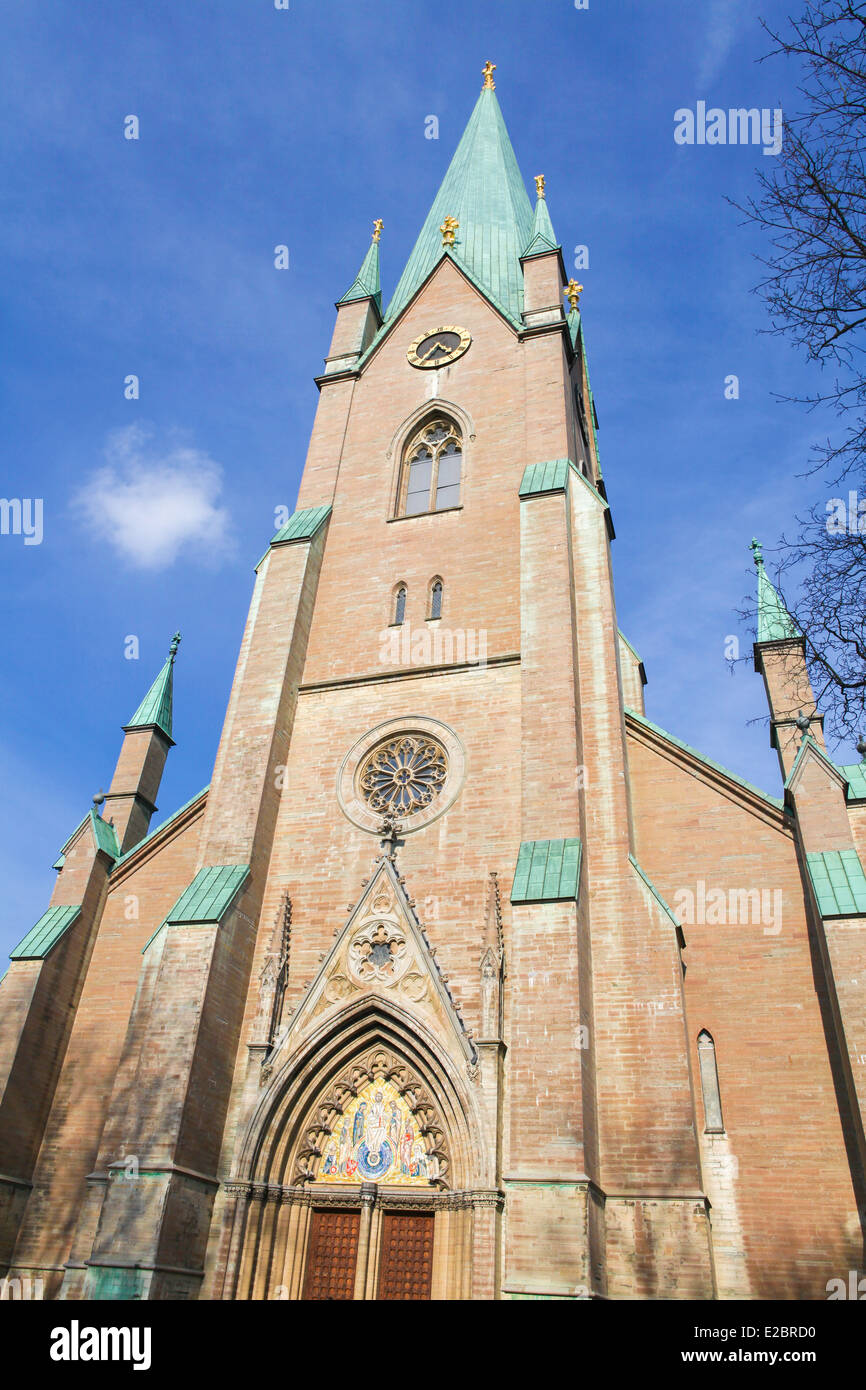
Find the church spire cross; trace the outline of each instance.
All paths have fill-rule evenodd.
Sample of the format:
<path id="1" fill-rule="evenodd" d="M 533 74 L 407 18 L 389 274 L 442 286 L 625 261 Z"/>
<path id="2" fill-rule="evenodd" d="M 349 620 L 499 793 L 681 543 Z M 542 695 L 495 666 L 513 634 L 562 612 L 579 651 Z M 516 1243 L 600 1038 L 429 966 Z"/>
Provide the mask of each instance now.
<path id="1" fill-rule="evenodd" d="M 182 637 L 180 632 L 176 631 L 170 643 L 169 655 L 169 659 L 174 662 Z"/>
<path id="2" fill-rule="evenodd" d="M 384 223 L 382 219 L 376 219 L 374 223 L 374 230 L 372 236 L 372 240 L 377 243 L 380 241 L 381 234 L 384 227 Z"/>
<path id="3" fill-rule="evenodd" d="M 495 90 L 495 82 L 493 76 L 497 66 L 488 60 L 483 68 L 484 82 L 482 90 Z"/>
<path id="4" fill-rule="evenodd" d="M 443 247 L 454 247 L 456 232 L 460 225 L 458 220 L 452 216 L 446 216 L 439 230 L 442 236 L 442 241 Z"/>
<path id="5" fill-rule="evenodd" d="M 399 838 L 402 827 L 399 822 L 392 816 L 384 816 L 380 823 L 381 846 L 387 858 L 394 862 L 397 847 L 404 842 Z"/>
<path id="6" fill-rule="evenodd" d="M 583 285 L 578 283 L 575 279 L 570 279 L 564 292 L 568 298 L 572 312 L 577 311 L 579 297 L 583 290 Z"/>
<path id="7" fill-rule="evenodd" d="M 762 544 L 754 537 L 750 544 L 750 548 L 753 552 L 755 566 L 760 568 L 763 564 L 763 555 Z"/>
<path id="8" fill-rule="evenodd" d="M 536 190 L 538 199 L 542 200 L 546 198 L 545 187 L 546 189 L 546 180 L 544 175 L 535 176 Z"/>

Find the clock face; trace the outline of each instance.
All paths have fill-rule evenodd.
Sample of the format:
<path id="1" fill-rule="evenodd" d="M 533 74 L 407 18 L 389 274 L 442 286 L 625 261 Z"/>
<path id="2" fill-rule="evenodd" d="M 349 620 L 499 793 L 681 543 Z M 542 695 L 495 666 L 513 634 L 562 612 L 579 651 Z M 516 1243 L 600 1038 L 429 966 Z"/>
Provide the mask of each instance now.
<path id="1" fill-rule="evenodd" d="M 416 367 L 430 369 L 447 365 L 463 355 L 470 345 L 471 336 L 466 329 L 451 325 L 422 335 L 411 344 L 407 354 L 410 364 Z"/>

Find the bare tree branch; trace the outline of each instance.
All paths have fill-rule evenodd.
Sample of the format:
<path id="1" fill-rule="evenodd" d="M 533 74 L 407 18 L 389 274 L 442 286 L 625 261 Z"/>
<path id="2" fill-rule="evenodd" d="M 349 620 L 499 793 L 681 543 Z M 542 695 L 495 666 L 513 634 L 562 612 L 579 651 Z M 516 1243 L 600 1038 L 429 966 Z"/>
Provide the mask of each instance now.
<path id="1" fill-rule="evenodd" d="M 767 306 L 770 322 L 767 332 L 786 336 L 804 351 L 807 360 L 836 369 L 833 385 L 806 397 L 789 398 L 811 410 L 830 408 L 842 426 L 840 435 L 813 446 L 810 473 L 824 472 L 834 486 L 845 485 L 846 494 L 797 518 L 798 532 L 791 540 L 781 537 L 778 582 L 782 598 L 804 637 L 812 685 L 837 739 L 855 738 L 863 731 L 866 711 L 866 4 L 848 0 L 807 0 L 805 12 L 780 33 L 761 21 L 772 46 L 761 61 L 780 56 L 800 63 L 802 109 L 786 119 L 783 149 L 771 170 L 758 172 L 759 193 L 737 209 L 767 237 L 766 251 L 758 258 L 767 274 L 755 288 Z"/>

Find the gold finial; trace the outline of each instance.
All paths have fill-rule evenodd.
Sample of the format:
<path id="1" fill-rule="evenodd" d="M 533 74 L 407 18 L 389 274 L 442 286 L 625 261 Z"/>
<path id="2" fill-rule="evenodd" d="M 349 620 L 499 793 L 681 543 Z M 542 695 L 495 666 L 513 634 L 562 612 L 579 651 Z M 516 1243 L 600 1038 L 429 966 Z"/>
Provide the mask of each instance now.
<path id="1" fill-rule="evenodd" d="M 545 199 L 545 191 L 546 183 L 545 176 L 541 175 L 535 177 L 535 181 L 537 193 L 537 198 L 540 200 Z"/>
<path id="2" fill-rule="evenodd" d="M 485 79 L 483 89 L 481 90 L 495 90 L 495 82 L 493 78 L 493 74 L 496 70 L 496 66 L 488 60 L 483 70 L 483 74 Z"/>
<path id="3" fill-rule="evenodd" d="M 574 279 L 570 279 L 564 292 L 569 300 L 572 313 L 578 310 L 578 299 L 584 287 Z"/>
<path id="4" fill-rule="evenodd" d="M 439 229 L 442 236 L 442 243 L 444 247 L 453 247 L 455 240 L 455 234 L 460 225 L 458 220 L 452 216 L 446 216 L 443 223 Z"/>
<path id="5" fill-rule="evenodd" d="M 384 227 L 384 223 L 382 219 L 376 219 L 374 223 L 374 230 L 372 236 L 372 240 L 378 243 L 380 239 L 382 231 Z"/>

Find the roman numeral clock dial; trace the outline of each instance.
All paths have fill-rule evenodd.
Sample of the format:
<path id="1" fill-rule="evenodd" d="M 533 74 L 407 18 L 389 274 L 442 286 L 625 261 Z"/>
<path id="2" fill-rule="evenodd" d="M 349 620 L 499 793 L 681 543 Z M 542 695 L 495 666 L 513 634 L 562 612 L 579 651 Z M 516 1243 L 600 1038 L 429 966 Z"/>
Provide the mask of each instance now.
<path id="1" fill-rule="evenodd" d="M 425 332 L 410 345 L 407 354 L 409 363 L 417 368 L 426 369 L 438 368 L 456 360 L 466 352 L 471 343 L 471 336 L 467 330 L 456 326 L 447 326 L 437 330 Z"/>

